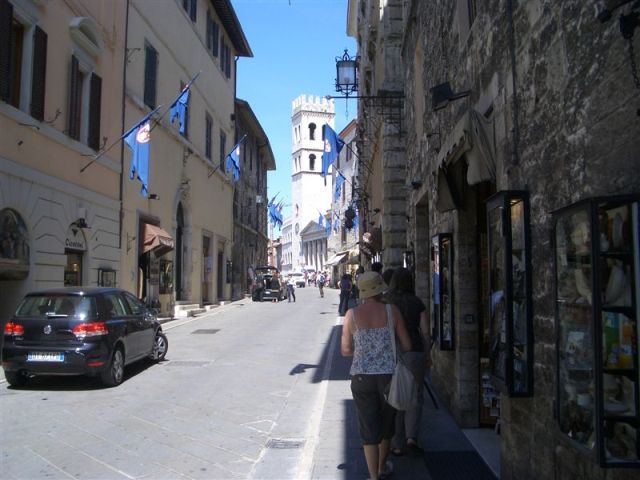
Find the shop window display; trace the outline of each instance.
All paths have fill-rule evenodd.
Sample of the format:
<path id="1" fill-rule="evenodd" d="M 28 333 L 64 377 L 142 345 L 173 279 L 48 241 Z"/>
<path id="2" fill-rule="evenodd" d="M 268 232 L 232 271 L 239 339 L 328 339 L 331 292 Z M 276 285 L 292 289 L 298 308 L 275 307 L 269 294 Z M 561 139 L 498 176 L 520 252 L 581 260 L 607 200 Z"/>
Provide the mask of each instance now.
<path id="1" fill-rule="evenodd" d="M 431 319 L 435 319 L 433 337 L 438 343 L 441 350 L 454 350 L 453 290 L 452 286 L 453 272 L 452 234 L 437 234 L 432 239 L 432 247 L 431 251 L 432 267 Z"/>
<path id="2" fill-rule="evenodd" d="M 554 213 L 555 287 L 555 310 L 557 330 L 557 414 L 560 430 L 584 451 L 592 455 L 603 466 L 640 466 L 640 420 L 639 403 L 640 366 L 638 354 L 638 301 L 640 286 L 638 281 L 640 224 L 639 207 L 640 195 L 588 199 Z"/>
<path id="3" fill-rule="evenodd" d="M 521 191 L 503 191 L 492 196 L 487 202 L 488 247 L 489 251 L 489 282 L 490 300 L 489 323 L 489 349 L 490 369 L 493 380 L 511 396 L 531 396 L 533 388 L 533 362 L 530 245 L 528 193 Z"/>

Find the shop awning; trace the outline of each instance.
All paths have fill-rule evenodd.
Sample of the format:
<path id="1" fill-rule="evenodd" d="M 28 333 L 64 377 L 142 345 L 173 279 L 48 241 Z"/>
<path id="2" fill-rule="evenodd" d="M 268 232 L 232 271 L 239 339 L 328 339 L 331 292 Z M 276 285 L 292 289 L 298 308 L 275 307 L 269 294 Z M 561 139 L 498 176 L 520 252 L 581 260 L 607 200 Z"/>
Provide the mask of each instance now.
<path id="1" fill-rule="evenodd" d="M 481 182 L 490 180 L 495 182 L 496 174 L 496 166 L 494 148 L 494 125 L 474 109 L 469 109 L 463 115 L 452 130 L 446 137 L 438 154 L 437 161 L 437 185 L 436 206 L 439 211 L 444 211 L 456 208 L 449 186 L 451 180 L 447 178 L 447 169 L 464 155 L 468 164 L 466 180 L 469 185 L 474 185 Z"/>
<path id="2" fill-rule="evenodd" d="M 336 254 L 331 257 L 325 262 L 325 266 L 333 266 L 343 262 L 346 258 L 349 252 L 347 251 L 345 252 L 340 252 Z"/>
<path id="3" fill-rule="evenodd" d="M 142 247 L 142 254 L 152 251 L 158 257 L 163 255 L 174 249 L 174 241 L 170 234 L 161 228 L 150 224 L 144 224 L 144 241 Z"/>

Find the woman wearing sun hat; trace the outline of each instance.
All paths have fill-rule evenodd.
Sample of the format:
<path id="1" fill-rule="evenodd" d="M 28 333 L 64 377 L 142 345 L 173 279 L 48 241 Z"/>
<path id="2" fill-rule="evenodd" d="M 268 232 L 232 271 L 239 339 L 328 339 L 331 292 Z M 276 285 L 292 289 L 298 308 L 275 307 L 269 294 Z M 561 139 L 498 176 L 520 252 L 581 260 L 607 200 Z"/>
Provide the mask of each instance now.
<path id="1" fill-rule="evenodd" d="M 380 275 L 375 272 L 366 272 L 358 276 L 357 283 L 361 303 L 358 307 L 348 310 L 343 325 L 341 344 L 342 356 L 353 356 L 351 371 L 351 389 L 358 416 L 358 423 L 371 480 L 386 478 L 390 475 L 393 466 L 387 460 L 391 438 L 394 433 L 395 410 L 387 404 L 384 395 L 387 392 L 396 361 L 394 357 L 392 343 L 397 336 L 401 351 L 408 351 L 411 347 L 411 341 L 400 311 L 394 305 L 385 305 L 382 301 L 382 295 L 387 287 Z M 393 325 L 394 336 L 388 326 Z"/>

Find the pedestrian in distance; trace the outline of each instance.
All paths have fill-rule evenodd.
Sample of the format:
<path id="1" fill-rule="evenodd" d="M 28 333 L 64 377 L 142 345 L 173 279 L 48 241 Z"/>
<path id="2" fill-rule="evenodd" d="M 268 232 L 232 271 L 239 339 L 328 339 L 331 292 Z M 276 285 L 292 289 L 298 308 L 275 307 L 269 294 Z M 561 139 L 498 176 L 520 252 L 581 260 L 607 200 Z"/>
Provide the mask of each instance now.
<path id="1" fill-rule="evenodd" d="M 385 300 L 397 307 L 402 314 L 411 342 L 410 350 L 403 354 L 403 359 L 413 374 L 418 388 L 418 401 L 416 406 L 406 411 L 399 411 L 396 416 L 395 431 L 391 446 L 391 450 L 394 455 L 402 455 L 406 452 L 410 454 L 421 454 L 423 450 L 417 442 L 424 398 L 424 378 L 426 373 L 431 366 L 430 347 L 430 333 L 425 304 L 415 295 L 413 275 L 407 268 L 396 268 L 392 276 L 389 290 L 385 295 Z"/>
<path id="2" fill-rule="evenodd" d="M 371 266 L 371 271 L 373 271 L 377 273 L 382 274 L 383 270 L 383 264 L 380 262 L 373 262 Z"/>
<path id="3" fill-rule="evenodd" d="M 384 280 L 386 285 L 390 285 L 391 279 L 393 275 L 394 271 L 394 269 L 390 268 L 387 269 L 382 272 L 383 281 Z"/>
<path id="4" fill-rule="evenodd" d="M 353 286 L 351 275 L 346 272 L 342 277 L 340 281 L 338 286 L 340 290 L 339 312 L 339 316 L 344 316 L 349 308 L 349 301 L 351 293 Z"/>
<path id="5" fill-rule="evenodd" d="M 326 277 L 324 273 L 325 272 L 320 272 L 320 273 L 316 280 L 318 288 L 319 288 L 320 296 L 322 299 L 324 296 L 324 286 L 326 281 Z"/>
<path id="6" fill-rule="evenodd" d="M 294 276 L 290 275 L 288 277 L 287 285 L 286 283 L 288 301 L 290 304 L 292 297 L 294 303 L 296 302 L 295 289 L 296 288 Z"/>
<path id="7" fill-rule="evenodd" d="M 341 339 L 341 355 L 353 357 L 351 368 L 351 389 L 357 413 L 358 424 L 366 461 L 371 480 L 385 479 L 391 475 L 394 466 L 387 460 L 391 438 L 393 437 L 396 411 L 386 402 L 385 395 L 388 390 L 396 362 L 392 342 L 398 341 L 401 352 L 411 349 L 411 342 L 400 311 L 394 305 L 382 303 L 382 294 L 387 288 L 381 276 L 375 272 L 365 272 L 358 277 L 357 283 L 362 304 L 347 311 L 344 322 Z"/>

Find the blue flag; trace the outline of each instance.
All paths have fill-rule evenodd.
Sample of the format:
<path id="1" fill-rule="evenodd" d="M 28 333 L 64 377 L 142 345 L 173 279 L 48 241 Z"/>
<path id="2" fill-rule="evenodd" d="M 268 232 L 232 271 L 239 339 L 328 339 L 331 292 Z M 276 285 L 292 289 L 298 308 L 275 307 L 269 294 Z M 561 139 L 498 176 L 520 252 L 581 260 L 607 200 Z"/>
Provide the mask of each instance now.
<path id="1" fill-rule="evenodd" d="M 335 162 L 338 157 L 340 152 L 344 146 L 344 142 L 328 124 L 324 124 L 323 127 L 324 149 L 322 156 L 322 167 L 321 174 L 324 178 L 328 172 L 330 166 Z"/>
<path id="2" fill-rule="evenodd" d="M 328 237 L 331 233 L 331 220 L 329 217 L 326 222 L 325 231 L 325 233 Z"/>
<path id="3" fill-rule="evenodd" d="M 240 146 L 246 137 L 246 134 L 233 148 L 226 158 L 226 170 L 227 172 L 231 171 L 233 178 L 235 182 L 239 181 L 240 177 Z"/>
<path id="4" fill-rule="evenodd" d="M 150 126 L 150 117 L 161 107 L 159 107 L 148 114 L 133 127 L 125 133 L 122 137 L 132 153 L 132 158 L 130 172 L 130 179 L 138 178 L 142 183 L 141 192 L 141 196 L 148 197 L 149 156 Z"/>
<path id="5" fill-rule="evenodd" d="M 190 82 L 183 90 L 181 94 L 177 98 L 171 106 L 170 109 L 169 122 L 173 123 L 174 119 L 178 117 L 179 127 L 179 132 L 184 135 L 186 128 L 186 113 L 187 113 L 190 90 L 189 91 Z"/>
<path id="6" fill-rule="evenodd" d="M 323 227 L 323 216 L 320 212 L 318 220 L 318 224 L 321 230 Z"/>
<path id="7" fill-rule="evenodd" d="M 341 172 L 338 172 L 335 183 L 335 200 L 338 200 L 341 194 L 342 187 L 345 181 L 345 178 Z"/>

